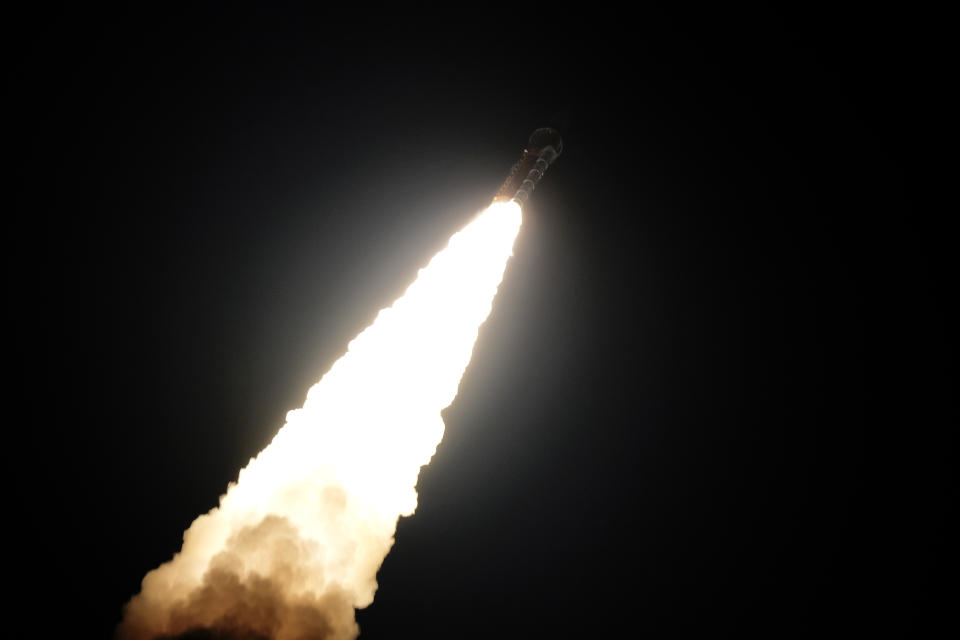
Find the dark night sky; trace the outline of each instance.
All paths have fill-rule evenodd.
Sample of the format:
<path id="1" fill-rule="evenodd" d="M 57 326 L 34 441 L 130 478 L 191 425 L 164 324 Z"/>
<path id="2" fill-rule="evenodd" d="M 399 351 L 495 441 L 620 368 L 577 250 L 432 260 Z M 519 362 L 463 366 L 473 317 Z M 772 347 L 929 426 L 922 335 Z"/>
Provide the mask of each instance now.
<path id="1" fill-rule="evenodd" d="M 926 165 L 941 135 L 938 16 L 792 14 L 563 16 L 544 22 L 511 18 L 503 7 L 485 18 L 432 15 L 419 21 L 230 10 L 172 15 L 49 13 L 25 19 L 11 74 L 16 211 L 7 222 L 8 287 L 18 385 L 14 397 L 24 444 L 9 450 L 37 561 L 23 589 L 38 601 L 59 600 L 75 616 L 53 613 L 33 620 L 68 620 L 79 637 L 107 637 L 144 573 L 178 551 L 183 529 L 209 508 L 359 330 L 398 295 L 450 234 L 486 205 L 534 127 L 560 127 L 566 150 L 534 196 L 501 289 L 455 403 L 445 411 L 447 435 L 421 477 L 418 513 L 401 521 L 374 605 L 358 614 L 363 638 L 553 637 L 658 637 L 697 633 L 780 637 L 839 630 L 862 635 L 892 629 L 915 634 L 955 618 L 954 550 L 947 524 L 956 507 L 953 477 L 954 245 L 930 189 L 946 173 Z"/>

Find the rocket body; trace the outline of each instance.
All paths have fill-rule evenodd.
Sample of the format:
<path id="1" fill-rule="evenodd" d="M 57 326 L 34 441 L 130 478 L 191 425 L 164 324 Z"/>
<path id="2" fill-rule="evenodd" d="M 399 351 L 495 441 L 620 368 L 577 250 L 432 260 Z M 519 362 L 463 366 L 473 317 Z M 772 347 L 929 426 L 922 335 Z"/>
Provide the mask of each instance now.
<path id="1" fill-rule="evenodd" d="M 512 168 L 507 178 L 495 195 L 494 202 L 515 201 L 522 207 L 525 203 L 549 166 L 562 153 L 562 142 L 559 132 L 551 128 L 541 128 L 534 131 L 531 135 L 520 159 Z"/>

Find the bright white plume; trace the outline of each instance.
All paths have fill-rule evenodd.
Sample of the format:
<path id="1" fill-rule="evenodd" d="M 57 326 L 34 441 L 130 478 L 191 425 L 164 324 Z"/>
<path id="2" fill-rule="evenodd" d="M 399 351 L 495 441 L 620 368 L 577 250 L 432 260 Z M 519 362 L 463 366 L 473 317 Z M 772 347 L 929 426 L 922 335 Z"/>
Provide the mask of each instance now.
<path id="1" fill-rule="evenodd" d="M 359 633 L 353 611 L 373 602 L 378 569 L 392 545 L 398 517 L 412 514 L 418 504 L 415 488 L 420 468 L 431 459 L 445 431 L 440 412 L 453 401 L 480 327 L 488 315 L 522 220 L 519 206 L 511 201 L 492 205 L 451 238 L 449 245 L 432 259 L 405 293 L 350 343 L 347 353 L 308 391 L 303 407 L 292 411 L 272 442 L 243 469 L 213 510 L 197 518 L 185 533 L 182 549 L 172 560 L 145 575 L 141 592 L 129 602 L 117 635 L 124 640 L 179 636 L 289 640 L 312 638 L 351 639 Z"/>

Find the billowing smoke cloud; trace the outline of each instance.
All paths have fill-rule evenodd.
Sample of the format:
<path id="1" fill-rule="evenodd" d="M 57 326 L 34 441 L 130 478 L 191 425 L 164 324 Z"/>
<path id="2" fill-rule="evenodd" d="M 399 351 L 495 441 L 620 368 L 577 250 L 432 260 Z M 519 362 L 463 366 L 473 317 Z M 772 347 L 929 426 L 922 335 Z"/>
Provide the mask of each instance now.
<path id="1" fill-rule="evenodd" d="M 392 544 L 398 517 L 413 514 L 417 504 L 415 486 L 420 468 L 431 459 L 445 429 L 439 412 L 453 401 L 481 325 L 487 317 L 521 223 L 520 208 L 512 202 L 492 205 L 452 238 L 448 246 L 434 257 L 400 299 L 379 313 L 373 324 L 351 341 L 348 351 L 308 393 L 302 408 L 288 412 L 286 424 L 267 447 L 243 469 L 214 509 L 196 519 L 185 533 L 182 549 L 172 560 L 145 575 L 141 592 L 128 603 L 117 634 L 121 640 L 168 638 L 271 640 L 352 639 L 360 633 L 353 612 L 372 603 L 376 589 L 376 574 Z"/>

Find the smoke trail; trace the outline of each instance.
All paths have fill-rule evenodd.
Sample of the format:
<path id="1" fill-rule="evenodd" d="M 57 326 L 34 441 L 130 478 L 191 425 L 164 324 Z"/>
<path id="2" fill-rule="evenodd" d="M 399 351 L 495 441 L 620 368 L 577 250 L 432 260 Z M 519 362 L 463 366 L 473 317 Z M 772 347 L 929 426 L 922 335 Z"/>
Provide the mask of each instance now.
<path id="1" fill-rule="evenodd" d="M 141 592 L 128 603 L 117 634 L 122 640 L 165 638 L 231 638 L 287 640 L 355 638 L 359 632 L 353 612 L 373 602 L 378 569 L 392 545 L 398 517 L 413 514 L 417 504 L 415 486 L 420 468 L 431 459 L 445 429 L 439 412 L 453 401 L 480 327 L 488 315 L 522 220 L 518 204 L 495 203 L 451 238 L 449 245 L 434 257 L 400 299 L 379 313 L 373 324 L 352 340 L 347 351 L 309 392 L 302 408 L 288 412 L 286 424 L 220 497 L 220 506 L 197 518 L 185 533 L 182 549 L 172 560 L 145 575 Z"/>

